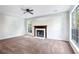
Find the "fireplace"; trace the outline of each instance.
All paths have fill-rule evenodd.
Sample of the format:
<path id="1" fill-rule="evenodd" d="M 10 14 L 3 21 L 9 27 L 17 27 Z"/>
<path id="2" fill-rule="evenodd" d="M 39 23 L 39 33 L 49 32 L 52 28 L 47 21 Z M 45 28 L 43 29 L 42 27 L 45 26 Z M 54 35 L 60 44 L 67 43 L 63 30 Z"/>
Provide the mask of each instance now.
<path id="1" fill-rule="evenodd" d="M 34 36 L 36 37 L 47 38 L 47 26 L 34 26 Z"/>
<path id="2" fill-rule="evenodd" d="M 39 37 L 45 37 L 45 29 L 36 29 L 36 36 Z"/>

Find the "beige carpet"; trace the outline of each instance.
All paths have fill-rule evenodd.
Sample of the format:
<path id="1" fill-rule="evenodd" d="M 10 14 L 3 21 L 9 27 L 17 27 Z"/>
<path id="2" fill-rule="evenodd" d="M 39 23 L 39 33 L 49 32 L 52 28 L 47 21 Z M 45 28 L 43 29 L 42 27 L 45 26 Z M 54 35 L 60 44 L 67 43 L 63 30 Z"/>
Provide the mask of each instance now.
<path id="1" fill-rule="evenodd" d="M 71 47 L 69 43 L 69 42 L 56 40 L 51 39 L 53 40 L 47 39 L 36 39 L 32 37 L 28 36 L 20 36 L 22 37 L 17 37 L 3 40 L 0 40 L 0 53 L 3 54 L 25 54 L 23 53 L 28 54 L 70 54 L 74 53 L 74 52 Z"/>

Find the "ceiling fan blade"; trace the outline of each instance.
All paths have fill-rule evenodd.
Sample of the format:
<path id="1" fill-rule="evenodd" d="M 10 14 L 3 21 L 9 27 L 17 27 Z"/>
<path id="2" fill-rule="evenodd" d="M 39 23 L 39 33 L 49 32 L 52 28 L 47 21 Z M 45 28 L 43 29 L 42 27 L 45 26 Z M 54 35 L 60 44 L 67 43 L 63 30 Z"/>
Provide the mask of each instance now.
<path id="1" fill-rule="evenodd" d="M 28 12 L 24 12 L 24 14 L 26 13 Z"/>
<path id="2" fill-rule="evenodd" d="M 34 10 L 29 10 L 32 11 Z"/>
<path id="3" fill-rule="evenodd" d="M 34 13 L 30 12 L 28 13 L 32 14 Z"/>

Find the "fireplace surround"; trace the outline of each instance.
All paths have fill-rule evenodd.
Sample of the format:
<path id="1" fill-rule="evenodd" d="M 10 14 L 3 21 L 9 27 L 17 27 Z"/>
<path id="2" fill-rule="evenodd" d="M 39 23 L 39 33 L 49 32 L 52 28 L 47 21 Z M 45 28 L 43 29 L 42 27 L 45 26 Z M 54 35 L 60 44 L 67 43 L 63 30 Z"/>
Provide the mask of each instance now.
<path id="1" fill-rule="evenodd" d="M 47 26 L 45 25 L 41 25 L 43 26 L 34 26 L 34 36 L 36 37 L 47 38 Z"/>

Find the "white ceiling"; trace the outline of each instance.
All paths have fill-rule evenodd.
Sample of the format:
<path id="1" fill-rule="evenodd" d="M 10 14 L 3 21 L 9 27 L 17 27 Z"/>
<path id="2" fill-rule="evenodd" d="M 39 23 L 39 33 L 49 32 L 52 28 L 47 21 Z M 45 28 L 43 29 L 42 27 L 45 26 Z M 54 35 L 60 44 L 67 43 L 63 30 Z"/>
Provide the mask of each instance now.
<path id="1" fill-rule="evenodd" d="M 46 15 L 53 14 L 66 11 L 70 11 L 73 7 L 73 5 L 0 5 L 0 14 L 3 14 L 15 16 L 19 16 L 24 18 L 28 18 L 40 16 Z M 35 10 L 33 12 L 34 14 L 33 15 L 28 13 L 24 14 L 23 15 L 23 10 L 22 12 L 21 8 L 29 8 Z"/>

